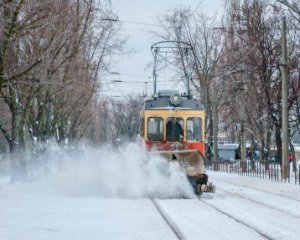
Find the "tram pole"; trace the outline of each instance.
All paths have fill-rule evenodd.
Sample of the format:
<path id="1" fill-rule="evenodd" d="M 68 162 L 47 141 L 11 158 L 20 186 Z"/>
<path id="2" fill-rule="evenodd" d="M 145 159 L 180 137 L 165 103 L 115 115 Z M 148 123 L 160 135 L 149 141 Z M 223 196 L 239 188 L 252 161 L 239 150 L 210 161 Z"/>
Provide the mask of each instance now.
<path id="1" fill-rule="evenodd" d="M 282 44 L 282 60 L 280 68 L 281 68 L 282 80 L 282 153 L 281 170 L 282 178 L 285 179 L 289 177 L 289 171 L 288 166 L 289 168 L 288 159 L 288 76 L 287 57 L 287 53 L 286 32 L 286 19 L 284 16 L 282 19 L 282 40 L 281 38 Z"/>

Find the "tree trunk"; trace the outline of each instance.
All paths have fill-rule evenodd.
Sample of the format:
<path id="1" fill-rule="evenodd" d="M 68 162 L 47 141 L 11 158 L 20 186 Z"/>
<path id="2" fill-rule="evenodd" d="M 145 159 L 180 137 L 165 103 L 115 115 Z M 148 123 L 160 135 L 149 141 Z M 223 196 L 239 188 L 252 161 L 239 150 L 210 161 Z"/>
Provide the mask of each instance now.
<path id="1" fill-rule="evenodd" d="M 26 162 L 24 158 L 22 156 L 22 144 L 25 140 L 20 137 L 24 137 L 23 132 L 23 128 L 20 123 L 21 123 L 21 115 L 20 110 L 17 108 L 12 110 L 12 131 L 10 145 L 9 143 L 10 148 L 11 168 L 11 181 L 14 182 L 20 180 L 24 180 L 26 177 Z"/>
<path id="2" fill-rule="evenodd" d="M 280 160 L 280 164 L 282 167 L 282 143 L 281 134 L 281 130 L 280 126 L 276 125 L 275 126 L 275 137 L 277 149 L 278 156 Z"/>
<path id="3" fill-rule="evenodd" d="M 296 158 L 294 146 L 292 142 L 292 140 L 290 137 L 290 148 L 292 156 L 293 171 L 295 173 L 297 173 L 297 167 Z"/>

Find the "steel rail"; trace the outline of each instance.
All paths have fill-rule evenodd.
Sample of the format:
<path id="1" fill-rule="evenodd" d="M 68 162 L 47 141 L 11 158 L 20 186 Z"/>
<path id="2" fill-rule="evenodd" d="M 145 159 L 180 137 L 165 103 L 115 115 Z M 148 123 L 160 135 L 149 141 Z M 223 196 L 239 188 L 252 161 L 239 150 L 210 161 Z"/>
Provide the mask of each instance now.
<path id="1" fill-rule="evenodd" d="M 247 201 L 250 202 L 257 204 L 270 209 L 284 214 L 295 218 L 300 218 L 300 216 L 292 213 L 293 212 L 286 211 L 288 210 L 278 208 L 267 204 L 253 199 L 249 197 L 247 197 L 239 193 L 234 193 L 224 190 L 219 190 L 222 192 L 227 195 L 242 199 Z M 220 196 L 224 196 L 222 195 L 220 194 Z"/>
<path id="2" fill-rule="evenodd" d="M 179 240 L 185 240 L 185 239 L 182 232 L 181 232 L 179 228 L 164 212 L 159 204 L 155 199 L 151 199 L 152 202 L 155 207 L 164 220 L 170 228 L 174 234 L 177 238 Z"/>
<path id="3" fill-rule="evenodd" d="M 285 195 L 286 194 L 281 194 L 272 192 L 265 190 L 257 188 L 252 186 L 248 186 L 243 184 L 237 184 L 229 182 L 224 182 L 227 184 L 231 184 L 237 186 L 246 188 L 251 189 L 265 193 L 272 195 L 278 196 L 284 198 L 290 199 L 295 201 L 300 202 L 300 199 Z"/>
<path id="4" fill-rule="evenodd" d="M 272 237 L 265 233 L 264 233 L 258 229 L 257 229 L 250 225 L 246 222 L 240 219 L 239 219 L 228 213 L 215 206 L 214 205 L 202 200 L 203 199 L 199 199 L 200 202 L 205 204 L 209 206 L 222 214 L 241 224 L 250 229 L 251 229 L 264 238 L 270 240 L 274 240 L 276 239 Z"/>

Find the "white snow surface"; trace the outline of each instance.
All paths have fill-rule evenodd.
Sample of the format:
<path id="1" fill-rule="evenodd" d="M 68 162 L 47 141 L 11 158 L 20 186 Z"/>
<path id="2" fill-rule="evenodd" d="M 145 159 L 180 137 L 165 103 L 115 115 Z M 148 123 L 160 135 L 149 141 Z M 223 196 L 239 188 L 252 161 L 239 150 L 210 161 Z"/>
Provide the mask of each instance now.
<path id="1" fill-rule="evenodd" d="M 150 157 L 149 161 L 143 158 L 144 152 L 134 145 L 125 148 L 118 152 L 99 150 L 86 150 L 82 153 L 73 155 L 68 158 L 66 154 L 59 154 L 62 164 L 59 169 L 52 161 L 51 166 L 55 165 L 55 171 L 51 170 L 46 176 L 32 178 L 31 182 L 10 184 L 7 177 L 0 178 L 0 240 L 32 240 L 55 239 L 59 240 L 78 239 L 104 239 L 110 240 L 121 239 L 144 240 L 148 239 L 167 240 L 178 239 L 172 228 L 176 230 L 177 234 L 183 239 L 189 240 L 198 239 L 231 239 L 284 239 L 291 240 L 300 238 L 300 185 L 272 182 L 268 180 L 216 172 L 208 172 L 210 181 L 216 185 L 218 192 L 202 194 L 199 199 L 190 193 L 190 187 L 182 176 L 182 172 L 180 168 L 161 161 L 159 157 Z M 153 202 L 153 198 L 163 214 L 164 219 Z M 111 163 L 102 159 L 111 159 Z M 108 177 L 108 183 L 102 179 Z M 121 155 L 121 159 L 114 158 Z M 177 185 L 174 189 L 171 184 Z M 141 155 L 144 160 L 140 161 Z M 118 164 L 122 165 L 115 169 Z"/>

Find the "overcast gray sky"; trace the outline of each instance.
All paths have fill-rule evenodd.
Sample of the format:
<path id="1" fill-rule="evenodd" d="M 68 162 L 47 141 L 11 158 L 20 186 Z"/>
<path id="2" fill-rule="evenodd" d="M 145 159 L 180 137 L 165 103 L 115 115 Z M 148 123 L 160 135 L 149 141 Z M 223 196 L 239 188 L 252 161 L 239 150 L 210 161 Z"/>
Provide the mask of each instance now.
<path id="1" fill-rule="evenodd" d="M 220 16 L 223 14 L 224 4 L 225 0 L 144 0 L 111 0 L 113 10 L 119 17 L 119 19 L 122 23 L 123 34 L 125 34 L 128 38 L 125 48 L 129 49 L 133 49 L 135 52 L 129 55 L 122 56 L 118 59 L 118 63 L 113 65 L 112 72 L 117 72 L 122 74 L 108 76 L 106 81 L 110 83 L 110 80 L 122 80 L 124 83 L 109 84 L 110 88 L 114 92 L 109 95 L 116 95 L 120 96 L 132 93 L 142 94 L 145 87 L 144 81 L 152 81 L 152 69 L 147 69 L 146 67 L 152 60 L 152 55 L 150 49 L 152 44 L 160 40 L 152 35 L 150 31 L 159 30 L 159 26 L 151 25 L 146 25 L 130 23 L 128 22 L 137 22 L 153 24 L 158 24 L 157 18 L 168 11 L 180 6 L 185 6 L 198 11 L 203 11 L 211 15 L 215 16 L 216 14 Z M 152 92 L 152 84 L 148 84 L 148 94 Z M 141 82 L 139 83 L 129 83 L 131 82 Z"/>

